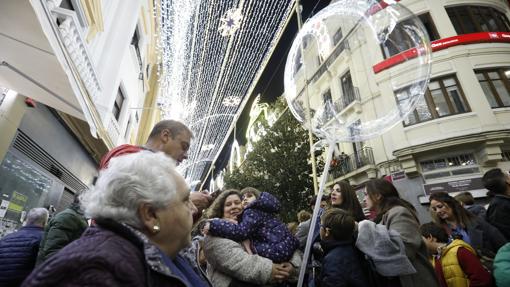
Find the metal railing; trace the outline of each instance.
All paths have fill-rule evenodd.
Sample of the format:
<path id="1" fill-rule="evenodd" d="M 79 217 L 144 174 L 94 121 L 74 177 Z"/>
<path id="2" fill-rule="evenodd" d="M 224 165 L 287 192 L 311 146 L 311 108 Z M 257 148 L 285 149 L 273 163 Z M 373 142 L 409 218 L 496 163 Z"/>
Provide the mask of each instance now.
<path id="1" fill-rule="evenodd" d="M 353 87 L 353 89 L 344 94 L 341 100 L 335 102 L 336 108 L 337 111 L 341 111 L 345 109 L 348 106 L 355 101 L 361 102 L 361 99 L 358 87 Z"/>
<path id="2" fill-rule="evenodd" d="M 333 178 L 337 178 L 368 165 L 375 165 L 372 148 L 368 147 L 364 147 L 363 149 L 354 153 L 347 155 L 343 154 L 334 158 L 330 170 L 330 174 Z"/>

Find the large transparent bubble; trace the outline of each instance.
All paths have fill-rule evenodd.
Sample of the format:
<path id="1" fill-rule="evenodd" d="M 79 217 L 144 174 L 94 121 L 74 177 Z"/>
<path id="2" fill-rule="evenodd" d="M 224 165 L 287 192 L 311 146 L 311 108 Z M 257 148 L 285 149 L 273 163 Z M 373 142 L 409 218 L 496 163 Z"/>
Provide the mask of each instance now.
<path id="1" fill-rule="evenodd" d="M 379 2 L 372 0 L 340 0 L 328 6 L 306 22 L 296 37 L 290 50 L 285 69 L 285 97 L 294 116 L 307 128 L 311 129 L 318 136 L 333 142 L 348 141 L 363 141 L 380 135 L 405 119 L 421 103 L 428 83 L 430 73 L 431 51 L 427 33 L 419 18 L 406 8 L 394 1 Z"/>

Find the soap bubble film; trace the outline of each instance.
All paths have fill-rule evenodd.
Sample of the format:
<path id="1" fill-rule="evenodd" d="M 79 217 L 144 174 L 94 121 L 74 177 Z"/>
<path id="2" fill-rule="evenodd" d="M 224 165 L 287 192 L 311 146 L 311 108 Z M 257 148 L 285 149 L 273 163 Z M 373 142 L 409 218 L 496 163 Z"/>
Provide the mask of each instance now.
<path id="1" fill-rule="evenodd" d="M 368 140 L 384 133 L 405 119 L 424 100 L 423 95 L 427 87 L 430 73 L 431 51 L 429 40 L 426 30 L 419 18 L 403 6 L 394 1 L 380 2 L 372 0 L 340 0 L 328 6 L 307 21 L 297 35 L 290 49 L 285 68 L 285 97 L 294 117 L 319 137 L 334 142 L 352 142 Z"/>

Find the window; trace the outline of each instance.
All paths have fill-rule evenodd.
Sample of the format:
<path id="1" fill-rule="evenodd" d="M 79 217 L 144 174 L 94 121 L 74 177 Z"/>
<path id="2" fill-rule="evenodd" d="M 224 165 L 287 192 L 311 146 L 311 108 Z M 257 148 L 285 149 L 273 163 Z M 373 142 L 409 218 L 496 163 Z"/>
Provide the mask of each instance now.
<path id="1" fill-rule="evenodd" d="M 425 179 L 431 179 L 443 177 L 476 173 L 480 172 L 478 165 L 475 158 L 473 154 L 470 153 L 466 154 L 461 154 L 437 158 L 435 159 L 420 161 L 420 165 Z"/>
<path id="2" fill-rule="evenodd" d="M 142 65 L 141 54 L 140 50 L 139 45 L 140 38 L 139 37 L 138 26 L 136 26 L 131 42 L 131 45 L 133 45 L 135 49 L 140 71 L 142 71 Z"/>
<path id="3" fill-rule="evenodd" d="M 404 125 L 407 126 L 433 119 L 462 113 L 469 112 L 470 108 L 459 84 L 455 76 L 448 76 L 435 80 L 431 80 L 425 93 L 424 98 L 419 101 L 415 109 L 404 121 Z M 396 99 L 399 106 L 405 106 L 409 98 L 409 87 L 396 92 Z"/>
<path id="4" fill-rule="evenodd" d="M 341 77 L 340 82 L 342 90 L 342 103 L 344 107 L 348 106 L 351 103 L 356 99 L 355 87 L 353 85 L 352 79 L 349 71 L 346 74 Z"/>
<path id="5" fill-rule="evenodd" d="M 120 115 L 125 98 L 121 89 L 120 87 L 118 90 L 118 92 L 114 103 L 113 112 L 114 117 L 115 115 L 116 120 L 119 120 Z"/>
<path id="6" fill-rule="evenodd" d="M 425 13 L 418 16 L 424 26 L 426 30 L 430 40 L 432 41 L 440 39 L 439 34 L 429 13 Z"/>
<path id="7" fill-rule="evenodd" d="M 343 36 L 342 32 L 341 27 L 339 28 L 338 29 L 333 36 L 333 46 L 336 46 L 343 37 Z"/>
<path id="8" fill-rule="evenodd" d="M 294 60 L 294 75 L 298 73 L 302 66 L 303 62 L 303 60 L 301 54 L 301 48 L 299 48 L 297 52 L 296 56 Z"/>
<path id="9" fill-rule="evenodd" d="M 481 86 L 488 101 L 492 108 L 506 107 L 510 107 L 510 68 L 498 68 L 500 69 L 486 70 L 481 70 L 475 71 L 476 75 Z"/>
<path id="10" fill-rule="evenodd" d="M 0 87 L 0 105 L 2 104 L 9 90 L 6 88 Z"/>
<path id="11" fill-rule="evenodd" d="M 410 19 L 402 21 L 398 27 L 391 32 L 389 36 L 385 46 L 381 46 L 383 53 L 384 58 L 388 58 L 408 49 L 415 48 L 414 42 L 409 35 L 411 32 L 406 31 L 406 24 L 413 20 Z M 418 16 L 425 28 L 431 41 L 439 39 L 439 35 L 432 20 L 429 13 L 425 13 Z"/>
<path id="12" fill-rule="evenodd" d="M 331 105 L 333 103 L 331 93 L 329 89 L 324 93 L 322 95 L 323 102 L 325 105 L 329 103 Z"/>
<path id="13" fill-rule="evenodd" d="M 503 151 L 501 155 L 502 157 L 502 161 L 510 161 L 510 150 L 506 150 L 508 151 Z"/>
<path id="14" fill-rule="evenodd" d="M 478 6 L 457 6 L 453 7 L 450 7 L 446 9 L 456 31 L 458 35 L 479 32 L 510 32 L 510 24 L 504 13 L 492 7 Z"/>
<path id="15" fill-rule="evenodd" d="M 131 118 L 129 118 L 128 123 L 127 122 L 124 138 L 127 139 L 129 142 L 129 135 L 131 128 Z"/>
<path id="16" fill-rule="evenodd" d="M 73 4 L 71 0 L 64 0 L 62 1 L 61 2 L 61 3 L 59 7 L 62 8 L 74 11 L 75 9 Z"/>

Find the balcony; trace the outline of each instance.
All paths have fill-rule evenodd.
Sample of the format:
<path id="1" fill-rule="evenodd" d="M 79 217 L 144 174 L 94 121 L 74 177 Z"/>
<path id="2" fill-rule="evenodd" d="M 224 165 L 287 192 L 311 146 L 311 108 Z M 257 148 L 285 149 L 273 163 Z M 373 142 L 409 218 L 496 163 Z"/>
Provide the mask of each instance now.
<path id="1" fill-rule="evenodd" d="M 333 104 L 335 104 L 335 109 L 341 113 L 342 113 L 352 104 L 359 104 L 361 101 L 361 99 L 358 87 L 353 87 L 353 89 L 344 94 L 343 98 L 339 101 L 337 101 Z M 361 109 L 358 110 L 361 111 Z"/>
<path id="2" fill-rule="evenodd" d="M 357 173 L 356 171 L 360 170 L 365 167 L 375 166 L 375 162 L 373 154 L 372 148 L 368 147 L 364 147 L 363 149 L 354 153 L 347 155 L 344 154 L 334 158 L 332 161 L 331 166 L 329 173 L 331 181 L 338 178 L 344 177 L 349 174 L 353 174 Z"/>

